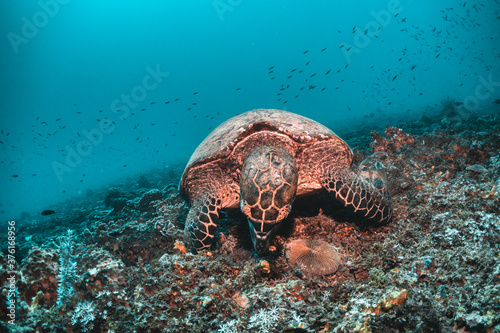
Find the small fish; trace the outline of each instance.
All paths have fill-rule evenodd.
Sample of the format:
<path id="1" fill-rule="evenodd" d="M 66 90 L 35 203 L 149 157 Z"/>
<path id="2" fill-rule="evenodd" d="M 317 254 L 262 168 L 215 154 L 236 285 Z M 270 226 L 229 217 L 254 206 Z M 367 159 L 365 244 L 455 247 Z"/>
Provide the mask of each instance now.
<path id="1" fill-rule="evenodd" d="M 57 212 L 53 210 L 45 210 L 41 212 L 41 215 L 46 216 L 51 215 Z"/>
<path id="2" fill-rule="evenodd" d="M 495 104 L 500 104 L 500 99 L 497 99 L 492 102 Z"/>
<path id="3" fill-rule="evenodd" d="M 309 52 L 309 50 L 307 50 L 302 53 L 305 54 Z"/>
<path id="4" fill-rule="evenodd" d="M 149 103 L 152 105 L 153 105 L 156 103 L 154 102 Z"/>
<path id="5" fill-rule="evenodd" d="M 325 75 L 328 75 L 331 71 L 331 69 L 327 71 Z"/>
<path id="6" fill-rule="evenodd" d="M 198 93 L 199 92 L 194 92 L 193 95 L 197 95 Z"/>
<path id="7" fill-rule="evenodd" d="M 272 70 L 275 66 L 274 65 L 270 67 L 269 70 Z"/>
<path id="8" fill-rule="evenodd" d="M 411 68 L 411 70 L 414 70 L 416 67 L 416 65 L 412 65 Z"/>
<path id="9" fill-rule="evenodd" d="M 323 52 L 328 49 L 326 48 L 325 48 L 320 51 Z"/>
<path id="10" fill-rule="evenodd" d="M 397 75 L 395 75 L 392 79 L 393 82 L 397 77 Z"/>
<path id="11" fill-rule="evenodd" d="M 237 91 L 241 90 L 241 88 L 236 88 Z"/>
<path id="12" fill-rule="evenodd" d="M 16 174 L 14 174 L 10 177 L 17 178 L 20 176 Z"/>

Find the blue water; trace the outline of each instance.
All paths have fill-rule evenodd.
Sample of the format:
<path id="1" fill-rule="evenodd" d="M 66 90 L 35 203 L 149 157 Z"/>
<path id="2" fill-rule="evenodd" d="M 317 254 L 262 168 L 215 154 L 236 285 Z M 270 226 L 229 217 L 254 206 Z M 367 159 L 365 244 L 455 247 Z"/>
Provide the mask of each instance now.
<path id="1" fill-rule="evenodd" d="M 0 5 L 1 98 L 0 139 L 0 219 L 15 219 L 23 211 L 37 214 L 56 202 L 84 194 L 86 190 L 103 186 L 126 176 L 177 163 L 184 164 L 201 140 L 222 121 L 241 112 L 257 108 L 277 108 L 299 113 L 323 123 L 335 131 L 370 124 L 392 124 L 398 119 L 418 119 L 424 114 L 438 112 L 441 100 L 448 96 L 466 104 L 468 113 L 487 111 L 500 96 L 500 1 L 322 1 L 308 2 L 248 0 L 190 1 L 42 1 L 2 1 Z"/>

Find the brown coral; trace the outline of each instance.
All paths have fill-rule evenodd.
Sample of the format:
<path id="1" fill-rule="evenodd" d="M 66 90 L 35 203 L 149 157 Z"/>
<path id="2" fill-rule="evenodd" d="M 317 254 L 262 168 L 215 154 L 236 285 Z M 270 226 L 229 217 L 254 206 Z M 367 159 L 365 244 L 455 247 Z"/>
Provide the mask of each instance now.
<path id="1" fill-rule="evenodd" d="M 376 152 L 379 151 L 384 151 L 391 155 L 395 154 L 397 152 L 403 147 L 407 145 L 411 144 L 415 142 L 415 138 L 399 128 L 387 126 L 385 134 L 386 138 L 382 137 L 380 134 L 374 131 L 370 134 L 375 139 L 371 144 L 372 151 Z"/>
<path id="2" fill-rule="evenodd" d="M 326 242 L 320 240 L 302 239 L 297 239 L 288 243 L 286 246 L 288 258 L 290 263 L 295 266 L 299 266 L 306 272 L 318 275 L 324 275 L 331 274 L 337 271 L 341 261 L 337 251 L 333 246 Z"/>

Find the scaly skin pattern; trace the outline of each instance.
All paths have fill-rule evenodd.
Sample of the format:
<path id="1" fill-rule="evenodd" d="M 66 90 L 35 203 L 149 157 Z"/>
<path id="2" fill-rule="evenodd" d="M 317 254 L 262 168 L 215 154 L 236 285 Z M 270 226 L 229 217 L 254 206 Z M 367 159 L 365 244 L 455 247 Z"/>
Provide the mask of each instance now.
<path id="1" fill-rule="evenodd" d="M 196 184 L 196 186 L 188 186 L 184 194 L 192 204 L 185 223 L 184 234 L 184 240 L 186 247 L 194 253 L 198 251 L 208 250 L 214 241 L 216 229 L 224 199 L 228 194 L 228 188 L 224 182 L 224 178 L 222 175 L 222 171 L 217 165 L 211 164 L 206 166 L 202 172 L 188 172 L 185 176 L 185 180 L 192 184 Z"/>
<path id="2" fill-rule="evenodd" d="M 187 217 L 184 232 L 184 240 L 186 247 L 196 254 L 198 251 L 209 250 L 213 243 L 216 229 L 219 218 L 219 214 L 221 209 L 221 198 L 219 193 L 215 189 L 210 186 L 199 188 L 200 195 L 194 197 L 194 199 L 191 204 L 191 208 Z"/>
<path id="3" fill-rule="evenodd" d="M 322 184 L 335 198 L 354 211 L 371 220 L 383 223 L 389 221 L 392 215 L 392 201 L 384 168 L 381 162 L 375 162 L 371 168 L 362 164 L 358 174 L 354 173 L 350 168 L 335 168 L 327 167 L 323 168 Z"/>
<path id="4" fill-rule="evenodd" d="M 254 149 L 246 159 L 242 168 L 240 184 L 241 200 L 241 209 L 252 221 L 262 223 L 270 222 L 273 223 L 283 220 L 288 214 L 296 193 L 298 177 L 298 172 L 296 166 L 294 157 L 287 151 L 281 148 L 269 146 L 262 146 Z M 263 231 L 263 227 L 261 227 L 258 231 Z"/>

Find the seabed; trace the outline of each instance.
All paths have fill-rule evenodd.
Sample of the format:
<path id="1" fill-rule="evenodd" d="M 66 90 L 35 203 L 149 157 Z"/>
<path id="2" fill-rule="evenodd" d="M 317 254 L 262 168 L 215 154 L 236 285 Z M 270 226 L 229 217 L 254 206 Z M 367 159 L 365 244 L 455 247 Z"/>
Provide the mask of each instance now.
<path id="1" fill-rule="evenodd" d="M 224 212 L 219 223 L 217 244 L 212 251 L 193 256 L 183 246 L 183 225 L 189 205 L 179 195 L 177 187 L 184 165 L 154 171 L 87 193 L 86 197 L 54 205 L 57 214 L 46 217 L 25 217 L 26 221 L 19 221 L 18 242 L 19 276 L 17 282 L 18 300 L 15 326 L 0 322 L 0 330 L 14 332 L 443 332 L 500 332 L 500 115 L 497 111 L 462 118 L 445 116 L 413 121 L 399 121 L 372 132 L 366 128 L 340 134 L 355 152 L 355 165 L 374 152 L 383 151 L 394 203 L 394 216 L 387 225 L 372 225 L 343 209 L 325 194 L 297 200 L 291 213 L 265 255 L 254 255 L 245 217 L 238 211 Z M 337 248 L 341 259 L 339 270 L 329 275 L 313 275 L 288 263 L 285 245 L 298 237 L 325 241 Z M 0 254 L 0 280 L 8 281 L 7 254 Z M 1 306 L 0 317 L 7 318 L 7 307 Z M 4 285 L 0 305 L 7 302 Z"/>

